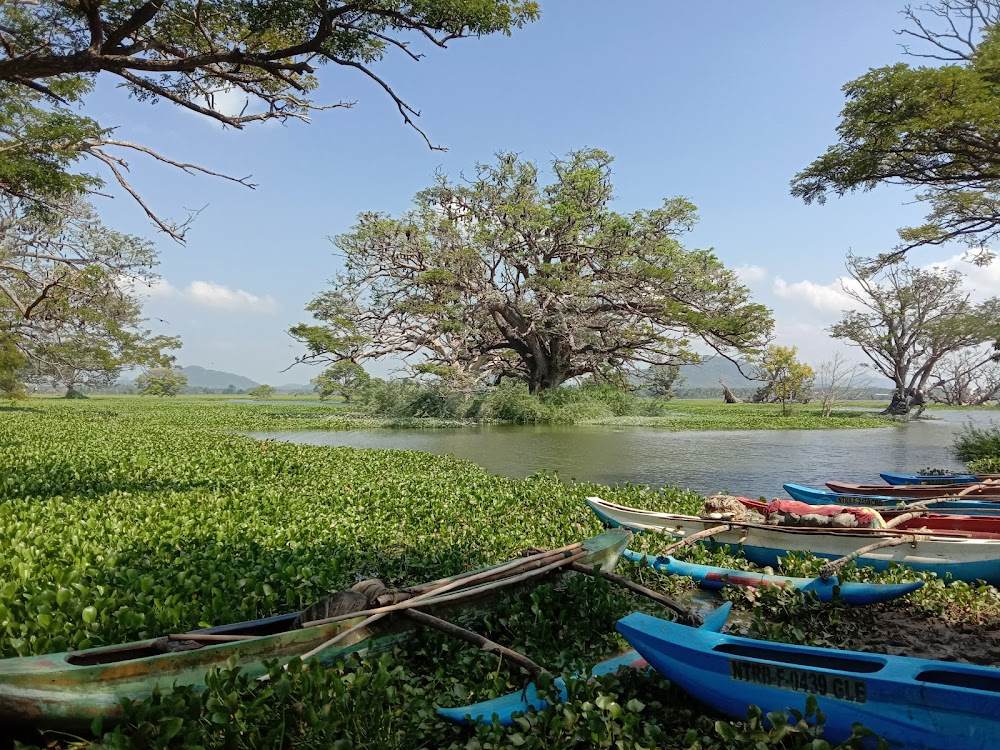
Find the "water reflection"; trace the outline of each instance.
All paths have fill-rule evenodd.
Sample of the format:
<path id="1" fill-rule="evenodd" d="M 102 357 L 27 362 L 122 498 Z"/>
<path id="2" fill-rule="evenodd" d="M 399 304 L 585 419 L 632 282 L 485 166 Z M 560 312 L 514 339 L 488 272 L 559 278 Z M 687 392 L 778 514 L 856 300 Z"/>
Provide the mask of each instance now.
<path id="1" fill-rule="evenodd" d="M 925 467 L 962 467 L 950 454 L 954 436 L 966 422 L 987 423 L 1000 415 L 989 411 L 935 411 L 933 419 L 921 420 L 896 428 L 848 430 L 746 431 L 671 432 L 649 428 L 580 426 L 482 426 L 458 429 L 325 431 L 254 433 L 254 437 L 320 445 L 416 450 L 453 455 L 476 462 L 494 473 L 521 478 L 538 471 L 556 471 L 563 480 L 684 486 L 702 493 L 728 491 L 753 496 L 778 496 L 785 481 L 820 486 L 828 479 L 877 483 L 879 470 L 915 471 Z"/>

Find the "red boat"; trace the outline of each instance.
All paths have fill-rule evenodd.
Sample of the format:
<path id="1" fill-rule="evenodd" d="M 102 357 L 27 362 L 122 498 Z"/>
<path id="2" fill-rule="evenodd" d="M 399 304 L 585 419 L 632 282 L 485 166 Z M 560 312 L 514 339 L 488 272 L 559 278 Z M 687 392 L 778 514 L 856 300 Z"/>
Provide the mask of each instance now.
<path id="1" fill-rule="evenodd" d="M 905 531 L 926 530 L 946 535 L 957 533 L 964 535 L 971 534 L 979 538 L 1000 537 L 1000 516 L 987 516 L 928 513 L 903 522 L 894 528 Z M 741 497 L 740 502 L 746 507 L 766 516 L 769 504 L 758 500 Z M 878 509 L 883 519 L 889 521 L 908 511 L 894 509 Z M 803 504 L 811 513 L 825 506 L 811 506 Z M 847 509 L 843 506 L 834 506 L 842 512 Z M 872 509 L 862 509 L 868 511 Z"/>
<path id="2" fill-rule="evenodd" d="M 833 481 L 827 481 L 826 486 L 835 493 L 853 495 L 875 495 L 917 500 L 958 496 L 973 497 L 980 499 L 1000 500 L 1000 484 L 981 483 L 977 485 L 963 484 L 907 485 L 867 485 Z"/>

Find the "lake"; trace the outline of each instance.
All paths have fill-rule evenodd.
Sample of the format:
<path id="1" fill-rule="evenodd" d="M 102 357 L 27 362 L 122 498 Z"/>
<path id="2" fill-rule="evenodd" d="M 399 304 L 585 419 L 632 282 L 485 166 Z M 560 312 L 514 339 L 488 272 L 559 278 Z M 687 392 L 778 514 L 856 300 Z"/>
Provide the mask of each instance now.
<path id="1" fill-rule="evenodd" d="M 879 471 L 890 470 L 914 472 L 926 467 L 965 468 L 951 453 L 953 438 L 969 420 L 982 425 L 1000 417 L 996 411 L 933 411 L 933 418 L 919 420 L 897 427 L 881 429 L 668 432 L 654 428 L 587 426 L 480 426 L 454 429 L 318 431 L 253 433 L 251 437 L 317 445 L 414 450 L 451 455 L 470 460 L 497 474 L 522 478 L 539 471 L 557 472 L 564 481 L 586 481 L 607 484 L 623 483 L 684 486 L 703 494 L 723 491 L 752 496 L 780 496 L 782 483 L 791 482 L 820 487 L 829 479 L 880 484 Z"/>

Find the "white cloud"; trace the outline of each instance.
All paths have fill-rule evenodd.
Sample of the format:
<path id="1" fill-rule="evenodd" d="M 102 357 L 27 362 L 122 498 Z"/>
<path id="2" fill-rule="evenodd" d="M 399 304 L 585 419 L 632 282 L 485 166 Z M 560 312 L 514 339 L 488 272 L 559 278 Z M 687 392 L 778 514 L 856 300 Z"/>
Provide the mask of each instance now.
<path id="1" fill-rule="evenodd" d="M 232 289 L 223 285 L 205 281 L 194 281 L 183 288 L 176 287 L 166 280 L 160 279 L 150 285 L 138 284 L 137 293 L 149 299 L 181 301 L 202 307 L 231 311 L 236 311 L 269 313 L 275 311 L 278 305 L 275 299 L 269 295 L 257 295 L 241 289 Z"/>
<path id="2" fill-rule="evenodd" d="M 761 266 L 745 264 L 734 269 L 734 272 L 742 283 L 748 284 L 762 281 L 768 277 L 768 272 Z"/>
<path id="3" fill-rule="evenodd" d="M 957 254 L 943 261 L 930 264 L 924 269 L 942 269 L 957 270 L 965 274 L 964 288 L 971 294 L 974 299 L 984 299 L 991 296 L 1000 295 L 1000 259 L 985 266 L 977 266 L 969 261 L 965 254 Z"/>
<path id="4" fill-rule="evenodd" d="M 857 303 L 843 290 L 843 284 L 852 284 L 854 280 L 840 278 L 829 284 L 825 285 L 806 280 L 789 283 L 777 276 L 773 283 L 773 291 L 776 296 L 783 299 L 805 303 L 814 309 L 823 312 L 839 312 L 844 310 L 857 308 Z"/>

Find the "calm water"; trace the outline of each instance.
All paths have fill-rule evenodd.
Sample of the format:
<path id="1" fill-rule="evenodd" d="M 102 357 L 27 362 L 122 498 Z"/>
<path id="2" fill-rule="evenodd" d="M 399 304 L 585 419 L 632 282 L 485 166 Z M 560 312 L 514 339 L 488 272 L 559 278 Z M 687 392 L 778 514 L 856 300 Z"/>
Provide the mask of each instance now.
<path id="1" fill-rule="evenodd" d="M 970 420 L 980 424 L 1000 419 L 998 412 L 978 411 L 934 412 L 934 419 L 913 422 L 897 428 L 855 430 L 670 432 L 651 428 L 579 426 L 483 426 L 457 429 L 324 431 L 254 433 L 252 437 L 318 445 L 415 450 L 452 455 L 478 463 L 494 473 L 520 478 L 541 470 L 557 472 L 562 480 L 683 486 L 704 493 L 726 491 L 753 496 L 782 496 L 781 485 L 787 481 L 820 487 L 826 479 L 879 483 L 879 470 L 915 471 L 925 467 L 959 468 L 963 465 L 950 455 L 954 435 Z"/>

